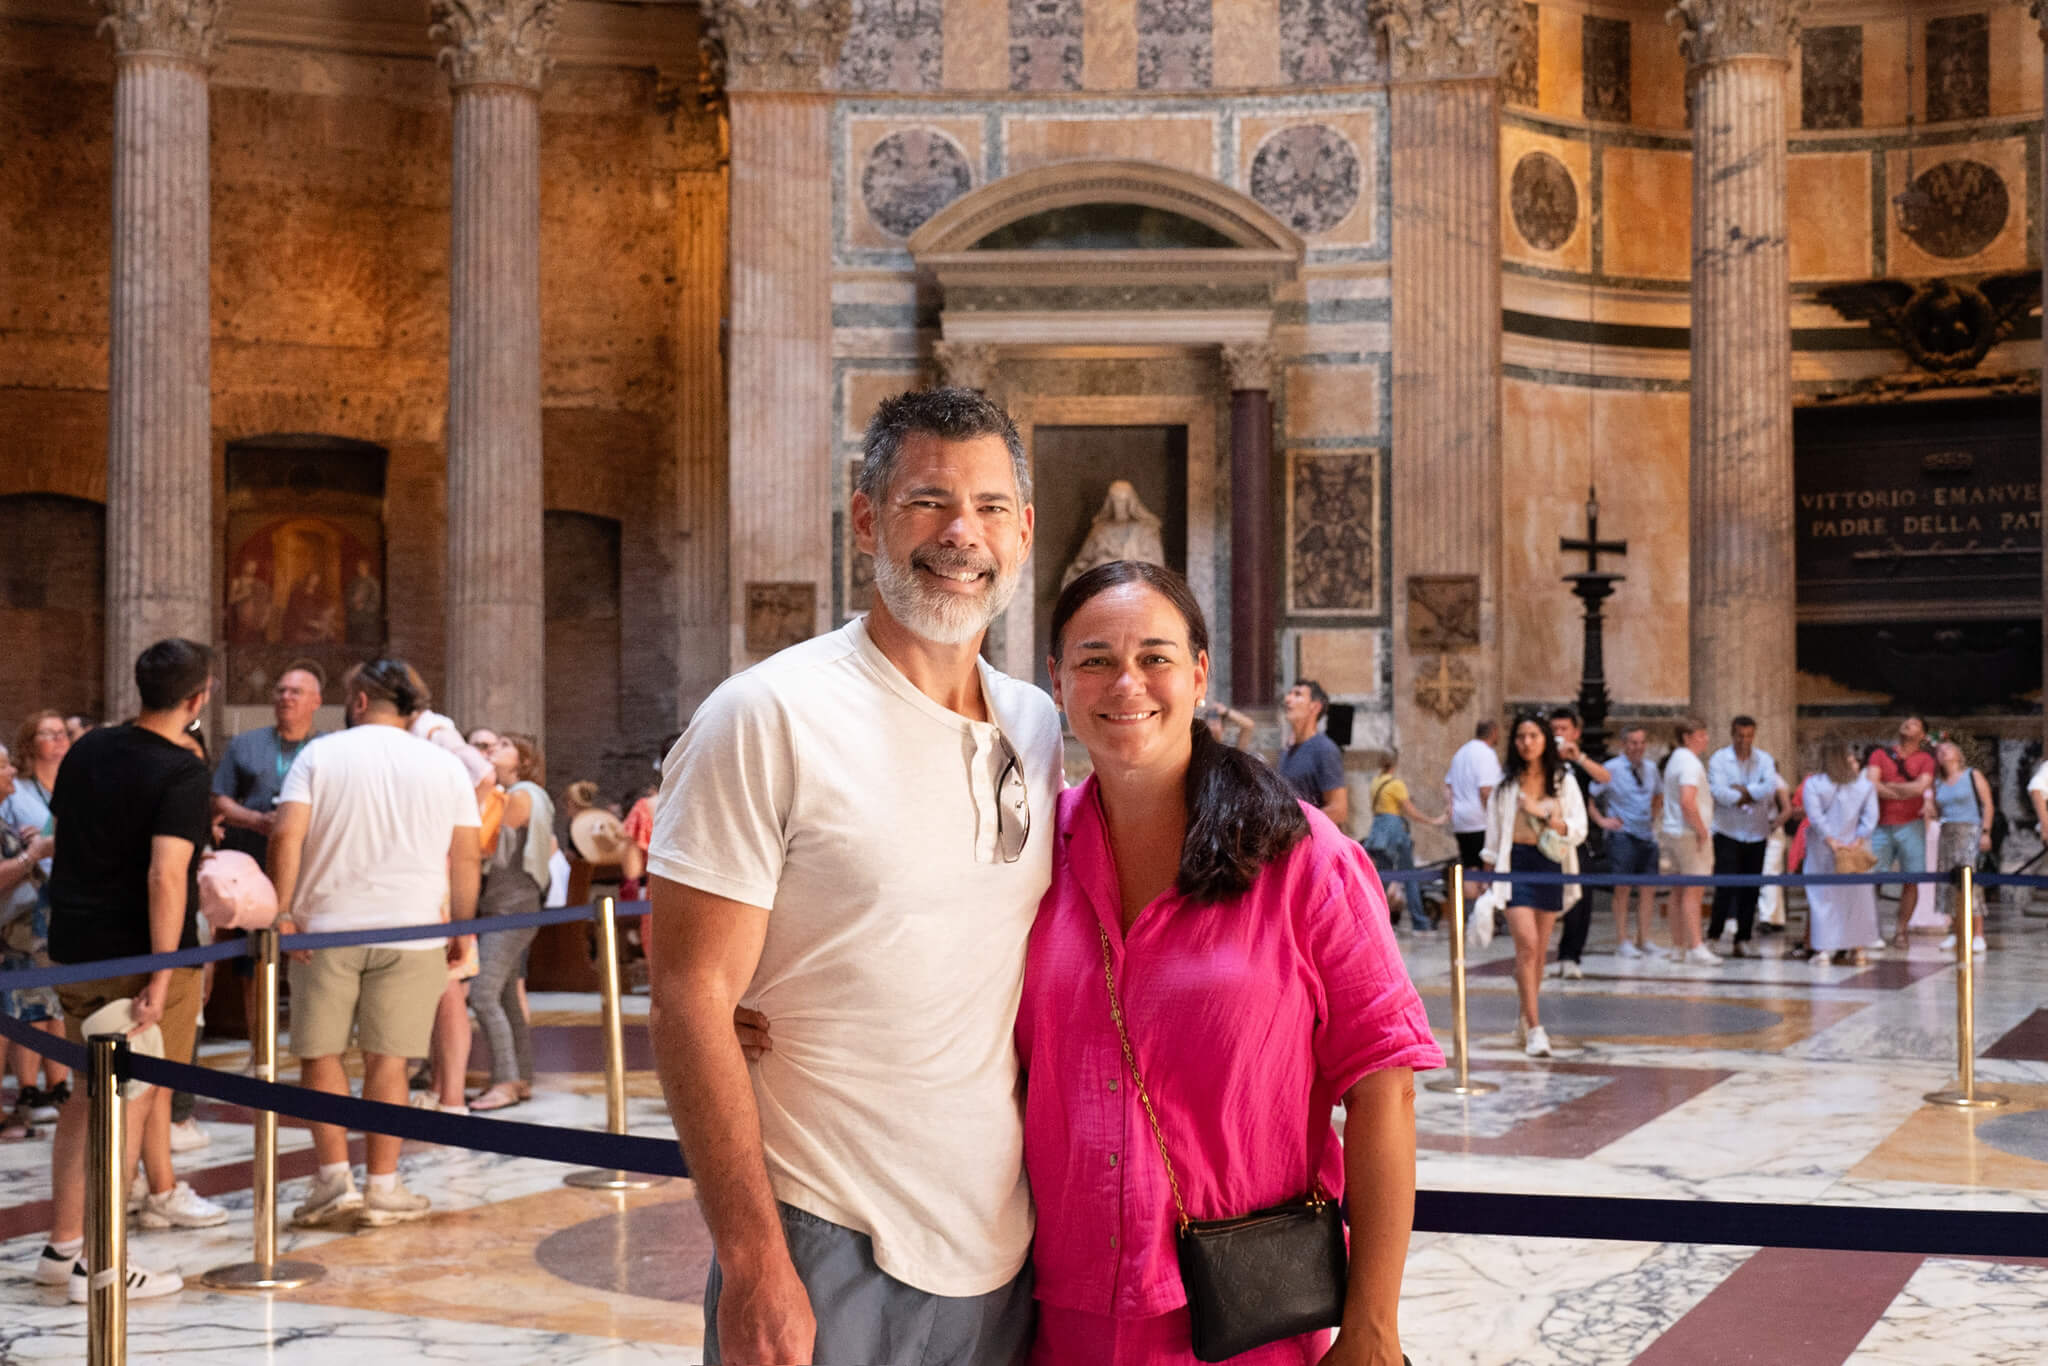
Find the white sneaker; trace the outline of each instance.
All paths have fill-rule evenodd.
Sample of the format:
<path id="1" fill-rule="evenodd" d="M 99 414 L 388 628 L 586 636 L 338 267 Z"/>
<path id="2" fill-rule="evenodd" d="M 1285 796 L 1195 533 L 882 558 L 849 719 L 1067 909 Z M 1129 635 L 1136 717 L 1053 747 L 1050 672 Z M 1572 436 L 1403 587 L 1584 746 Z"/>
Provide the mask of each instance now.
<path id="1" fill-rule="evenodd" d="M 388 1190 L 368 1189 L 362 1194 L 361 1223 L 370 1227 L 381 1227 L 423 1218 L 432 1206 L 429 1198 L 409 1191 L 401 1183 Z"/>
<path id="2" fill-rule="evenodd" d="M 136 1219 L 138 1226 L 145 1229 L 200 1228 L 217 1226 L 227 1221 L 228 1211 L 223 1207 L 196 1194 L 187 1183 L 179 1181 L 169 1193 L 148 1195 Z"/>
<path id="3" fill-rule="evenodd" d="M 67 1284 L 73 1265 L 78 1259 L 77 1254 L 67 1255 L 58 1252 L 46 1242 L 33 1273 L 33 1282 L 39 1286 L 60 1287 Z"/>
<path id="4" fill-rule="evenodd" d="M 182 1278 L 177 1271 L 154 1271 L 138 1266 L 130 1261 L 126 1273 L 126 1295 L 129 1300 L 147 1299 L 174 1294 L 184 1289 Z M 71 1303 L 85 1304 L 89 1297 L 89 1275 L 86 1261 L 81 1257 L 74 1262 L 67 1284 L 67 1298 Z"/>
<path id="5" fill-rule="evenodd" d="M 1981 936 L 1973 936 L 1972 947 L 1973 954 L 1979 954 L 1987 952 L 1987 945 L 1985 939 Z"/>
<path id="6" fill-rule="evenodd" d="M 1624 940 L 1618 945 L 1615 957 L 1622 959 L 1639 959 L 1647 956 L 1644 951 L 1640 949 L 1631 941 Z"/>
<path id="7" fill-rule="evenodd" d="M 1567 980 L 1583 980 L 1584 976 L 1583 968 L 1580 962 L 1573 960 L 1563 960 L 1560 965 L 1559 976 Z"/>
<path id="8" fill-rule="evenodd" d="M 173 1124 L 170 1129 L 170 1147 L 173 1154 L 189 1152 L 208 1146 L 212 1140 L 210 1135 L 198 1125 L 196 1119 L 189 1119 L 181 1123 Z"/>
<path id="9" fill-rule="evenodd" d="M 126 1211 L 131 1217 L 139 1212 L 149 1197 L 151 1193 L 146 1173 L 138 1166 L 138 1170 L 129 1190 Z"/>
<path id="10" fill-rule="evenodd" d="M 1724 961 L 1721 956 L 1701 944 L 1693 947 L 1684 954 L 1681 961 L 1689 964 L 1703 966 L 1718 966 Z"/>
<path id="11" fill-rule="evenodd" d="M 1546 1058 L 1551 1056 L 1551 1046 L 1545 1029 L 1541 1025 L 1527 1028 L 1524 1052 L 1528 1057 L 1542 1057 Z"/>
<path id="12" fill-rule="evenodd" d="M 363 1205 L 363 1198 L 355 1186 L 351 1175 L 345 1173 L 330 1183 L 324 1183 L 316 1176 L 305 1200 L 296 1207 L 291 1222 L 295 1228 L 317 1228 L 354 1223 Z"/>

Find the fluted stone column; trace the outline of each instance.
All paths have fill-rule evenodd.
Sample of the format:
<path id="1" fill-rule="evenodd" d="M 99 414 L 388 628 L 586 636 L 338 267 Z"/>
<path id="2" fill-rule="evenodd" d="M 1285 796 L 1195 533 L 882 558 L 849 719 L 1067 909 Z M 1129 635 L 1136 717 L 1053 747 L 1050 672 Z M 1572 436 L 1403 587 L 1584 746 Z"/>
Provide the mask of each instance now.
<path id="1" fill-rule="evenodd" d="M 2044 549 L 2042 559 L 2043 585 L 2042 616 L 2048 622 L 2048 404 L 2044 404 L 2043 415 L 2041 487 L 2044 500 L 2042 511 L 2043 541 Z M 2029 9 L 2038 24 L 2044 47 L 2048 47 L 2048 0 L 2030 0 Z M 2048 177 L 2042 177 L 2043 200 L 2037 220 L 2037 232 L 2048 232 Z M 2043 630 L 2043 683 L 2048 685 L 2048 630 Z M 2044 285 L 2048 285 L 2048 245 L 2037 239 L 2044 270 Z M 2048 112 L 2048 61 L 2044 61 L 2043 109 Z M 2048 117 L 2044 117 L 2042 133 L 2044 156 L 2048 156 Z M 2042 342 L 2042 354 L 2048 357 L 2048 339 Z M 2044 710 L 2044 732 L 2048 732 L 2048 710 Z M 2048 374 L 2048 362 L 2044 362 L 2044 374 Z"/>
<path id="2" fill-rule="evenodd" d="M 561 0 L 431 0 L 432 35 L 444 43 L 438 55 L 453 90 L 453 131 L 447 456 L 448 465 L 447 710 L 459 723 L 542 735 L 545 721 L 545 665 L 540 331 L 539 92 Z"/>
<path id="3" fill-rule="evenodd" d="M 108 460 L 105 706 L 108 715 L 131 715 L 138 706 L 132 667 L 143 647 L 170 635 L 213 641 L 212 435 L 210 413 L 208 70 L 228 0 L 103 0 L 102 29 L 112 37 L 115 56 Z"/>
<path id="4" fill-rule="evenodd" d="M 832 413 L 831 304 L 832 194 L 828 76 L 836 64 L 850 21 L 852 0 L 704 0 L 707 28 L 724 53 L 730 120 L 729 500 L 732 604 L 731 665 L 744 668 L 807 621 L 812 632 L 829 627 L 832 603 L 835 432 Z"/>
<path id="5" fill-rule="evenodd" d="M 1272 706 L 1277 672 L 1273 441 L 1271 393 L 1276 358 L 1271 343 L 1226 343 L 1220 353 L 1231 404 L 1231 700 L 1238 708 L 1263 708 Z"/>
<path id="6" fill-rule="evenodd" d="M 678 267 L 677 525 L 682 532 L 677 558 L 679 624 L 677 722 L 681 725 L 727 674 L 730 618 L 726 395 L 721 346 L 725 307 L 726 177 L 720 170 L 678 173 L 676 184 L 676 251 Z"/>
<path id="7" fill-rule="evenodd" d="M 1394 718 L 1404 765 L 1415 781 L 1432 789 L 1479 719 L 1500 709 L 1501 451 L 1498 77 L 1524 23 L 1520 0 L 1378 0 L 1373 12 L 1389 43 L 1392 224 L 1392 510 Z M 1418 593 L 1442 609 L 1419 637 L 1410 638 L 1411 598 Z M 1425 830 L 1417 838 L 1443 846 L 1443 838 Z"/>
<path id="8" fill-rule="evenodd" d="M 1786 77 L 1804 0 L 1678 0 L 1671 16 L 1680 23 L 1694 110 L 1690 424 L 1690 677 L 1693 708 L 1718 736 L 1736 713 L 1755 716 L 1766 743 L 1787 755 L 1796 745 L 1796 621 L 1787 218 Z"/>

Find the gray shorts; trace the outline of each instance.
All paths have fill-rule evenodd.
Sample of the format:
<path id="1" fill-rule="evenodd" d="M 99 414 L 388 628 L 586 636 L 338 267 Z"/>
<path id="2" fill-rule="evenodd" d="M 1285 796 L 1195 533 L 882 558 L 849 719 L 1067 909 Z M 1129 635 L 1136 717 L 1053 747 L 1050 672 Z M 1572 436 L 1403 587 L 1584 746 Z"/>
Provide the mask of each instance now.
<path id="1" fill-rule="evenodd" d="M 789 1205 L 777 1204 L 792 1261 L 809 1294 L 817 1326 L 814 1366 L 1021 1366 L 1029 1350 L 1036 1317 L 1029 1264 L 1009 1285 L 979 1297 L 945 1297 L 918 1290 L 882 1272 L 874 1261 L 870 1237 Z M 722 1272 L 714 1257 L 704 1297 L 704 1362 L 709 1366 L 722 1364 L 716 1324 Z"/>

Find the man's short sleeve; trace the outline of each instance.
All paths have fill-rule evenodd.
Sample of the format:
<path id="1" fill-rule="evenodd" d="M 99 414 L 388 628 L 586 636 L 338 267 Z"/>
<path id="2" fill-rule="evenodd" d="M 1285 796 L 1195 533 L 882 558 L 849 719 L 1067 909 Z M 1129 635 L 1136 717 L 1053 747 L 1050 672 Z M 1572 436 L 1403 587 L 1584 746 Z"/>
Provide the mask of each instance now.
<path id="1" fill-rule="evenodd" d="M 666 762 L 647 857 L 651 874 L 723 898 L 765 908 L 774 904 L 786 853 L 785 829 L 794 795 L 795 764 L 788 717 L 779 699 L 757 675 L 741 674 L 721 685 L 699 710 Z"/>
<path id="2" fill-rule="evenodd" d="M 1505 774 L 1498 756 L 1490 745 L 1485 745 L 1477 754 L 1477 786 L 1481 788 L 1497 787 Z"/>
<path id="3" fill-rule="evenodd" d="M 241 737 L 237 737 L 226 746 L 221 762 L 212 775 L 211 792 L 232 799 L 236 798 L 241 790 L 239 754 Z"/>
<path id="4" fill-rule="evenodd" d="M 309 744 L 301 751 L 285 776 L 276 800 L 277 804 L 292 802 L 310 805 L 313 778 L 320 750 L 318 744 Z"/>
<path id="5" fill-rule="evenodd" d="M 1325 736 L 1321 738 L 1323 743 L 1316 748 L 1314 755 L 1314 771 L 1319 795 L 1346 786 L 1341 753 L 1335 743 Z"/>
<path id="6" fill-rule="evenodd" d="M 2027 791 L 2031 793 L 2039 793 L 2048 797 L 2048 761 L 2044 761 L 2036 768 L 2027 785 Z"/>
<path id="7" fill-rule="evenodd" d="M 182 767 L 166 789 L 151 826 L 151 836 L 168 836 L 188 840 L 196 851 L 208 845 L 211 833 L 211 796 L 207 770 L 195 756 L 187 767 Z"/>
<path id="8" fill-rule="evenodd" d="M 450 762 L 436 766 L 443 770 L 448 817 L 454 828 L 480 829 L 481 822 L 476 789 L 469 784 L 467 772 L 460 760 L 451 754 L 447 756 Z"/>

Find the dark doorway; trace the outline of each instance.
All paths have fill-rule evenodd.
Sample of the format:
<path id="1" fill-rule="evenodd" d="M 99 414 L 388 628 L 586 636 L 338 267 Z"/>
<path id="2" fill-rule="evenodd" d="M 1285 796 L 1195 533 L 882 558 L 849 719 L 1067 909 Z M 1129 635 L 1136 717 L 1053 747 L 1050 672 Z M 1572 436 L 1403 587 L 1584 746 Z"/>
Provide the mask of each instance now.
<path id="1" fill-rule="evenodd" d="M 1802 409 L 1795 412 L 1795 473 L 1799 667 L 1859 692 L 1880 694 L 1896 705 L 1946 716 L 2022 710 L 2023 695 L 2041 687 L 2041 410 L 2039 397 Z"/>
<path id="2" fill-rule="evenodd" d="M 0 568 L 0 636 L 8 645 L 0 654 L 0 734 L 11 746 L 15 725 L 33 710 L 52 708 L 101 720 L 104 652 L 105 516 L 101 503 L 58 495 L 23 494 L 0 496 L 0 543 L 10 548 Z"/>
<path id="3" fill-rule="evenodd" d="M 1159 518 L 1162 547 L 1169 566 L 1185 573 L 1187 533 L 1187 432 L 1184 426 L 1038 426 L 1034 433 L 1034 499 L 1036 507 L 1035 596 L 1036 681 L 1049 685 L 1044 663 L 1050 620 L 1067 569 L 1083 549 L 1093 523 L 1114 480 L 1132 483 L 1143 506 Z"/>

